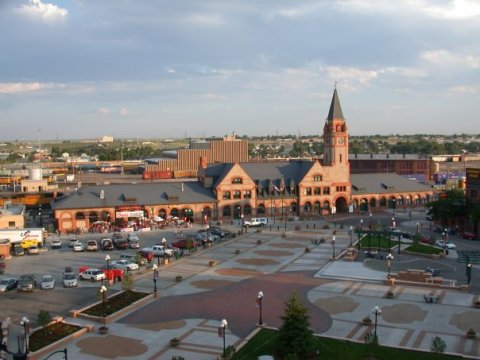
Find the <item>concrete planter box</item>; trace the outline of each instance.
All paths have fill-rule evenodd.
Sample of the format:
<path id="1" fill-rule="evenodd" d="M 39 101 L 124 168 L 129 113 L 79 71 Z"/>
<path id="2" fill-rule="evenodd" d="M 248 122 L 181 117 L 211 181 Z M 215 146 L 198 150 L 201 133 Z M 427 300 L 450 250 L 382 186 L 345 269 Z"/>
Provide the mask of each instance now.
<path id="1" fill-rule="evenodd" d="M 49 324 L 60 322 L 81 327 L 78 331 L 67 336 L 38 350 L 33 352 L 29 352 L 28 357 L 29 360 L 38 360 L 43 359 L 53 352 L 60 350 L 66 346 L 70 342 L 79 338 L 85 334 L 94 331 L 93 325 L 89 325 L 83 326 L 82 325 L 70 322 L 65 322 L 62 317 L 58 317 L 53 321 Z M 36 331 L 43 328 L 39 327 L 32 330 Z"/>
<path id="2" fill-rule="evenodd" d="M 142 307 L 146 304 L 150 302 L 154 299 L 154 294 L 150 294 L 145 297 L 118 311 L 106 317 L 102 317 L 90 315 L 83 313 L 87 309 L 103 302 L 101 301 L 96 302 L 88 306 L 78 310 L 74 310 L 70 311 L 71 316 L 89 320 L 105 325 L 114 321 L 124 316 L 128 313 Z M 123 291 L 111 296 L 114 297 L 124 292 Z"/>

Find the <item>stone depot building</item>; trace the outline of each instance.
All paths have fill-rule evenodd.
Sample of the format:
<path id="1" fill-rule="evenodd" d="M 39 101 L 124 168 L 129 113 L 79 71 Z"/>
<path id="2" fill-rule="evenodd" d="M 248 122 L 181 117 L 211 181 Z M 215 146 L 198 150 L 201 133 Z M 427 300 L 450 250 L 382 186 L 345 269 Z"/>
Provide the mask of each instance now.
<path id="1" fill-rule="evenodd" d="M 165 218 L 169 216 L 189 219 L 194 222 L 207 221 L 225 221 L 254 217 L 268 217 L 284 219 L 316 217 L 336 213 L 363 211 L 371 212 L 385 209 L 421 207 L 431 200 L 433 193 L 432 188 L 393 173 L 377 174 L 351 174 L 348 158 L 349 137 L 347 124 L 342 112 L 336 88 L 323 129 L 324 152 L 323 159 L 282 161 L 219 163 L 209 163 L 206 157 L 199 158 L 198 179 L 170 182 L 102 185 L 86 186 L 55 200 L 52 204 L 58 229 L 61 233 L 82 229 L 89 229 L 93 223 L 100 221 L 112 222 L 143 221 L 157 217 Z"/>

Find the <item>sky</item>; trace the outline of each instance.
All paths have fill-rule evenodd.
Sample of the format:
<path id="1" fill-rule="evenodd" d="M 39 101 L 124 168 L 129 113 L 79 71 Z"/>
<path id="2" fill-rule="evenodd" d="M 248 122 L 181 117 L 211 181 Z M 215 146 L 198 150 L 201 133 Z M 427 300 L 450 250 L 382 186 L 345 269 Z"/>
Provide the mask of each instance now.
<path id="1" fill-rule="evenodd" d="M 124 138 L 220 137 L 233 132 L 240 135 L 321 134 L 335 85 L 351 135 L 398 134 L 479 134 L 480 92 L 480 0 L 319 0 L 315 1 L 203 0 L 101 0 L 0 0 L 0 140 L 96 138 L 105 135 Z"/>

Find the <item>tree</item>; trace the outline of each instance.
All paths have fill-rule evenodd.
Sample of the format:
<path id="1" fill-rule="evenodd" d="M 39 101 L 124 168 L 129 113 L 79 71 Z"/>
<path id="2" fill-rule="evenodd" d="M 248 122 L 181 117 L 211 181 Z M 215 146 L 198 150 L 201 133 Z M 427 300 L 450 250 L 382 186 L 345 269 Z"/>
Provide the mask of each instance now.
<path id="1" fill-rule="evenodd" d="M 313 332 L 310 328 L 309 315 L 307 314 L 308 310 L 301 302 L 299 297 L 295 291 L 286 305 L 284 314 L 281 318 L 283 322 L 278 334 L 277 350 L 286 358 L 287 355 L 294 355 L 303 360 L 312 349 L 313 345 Z"/>
<path id="2" fill-rule="evenodd" d="M 47 335 L 47 328 L 48 324 L 52 321 L 52 318 L 49 312 L 45 310 L 41 310 L 40 308 L 38 315 L 37 316 L 37 320 L 39 324 L 43 327 L 45 336 Z"/>
<path id="3" fill-rule="evenodd" d="M 440 336 L 436 336 L 432 338 L 430 347 L 430 351 L 436 353 L 441 353 L 445 352 L 447 346 L 444 340 L 439 337 Z"/>

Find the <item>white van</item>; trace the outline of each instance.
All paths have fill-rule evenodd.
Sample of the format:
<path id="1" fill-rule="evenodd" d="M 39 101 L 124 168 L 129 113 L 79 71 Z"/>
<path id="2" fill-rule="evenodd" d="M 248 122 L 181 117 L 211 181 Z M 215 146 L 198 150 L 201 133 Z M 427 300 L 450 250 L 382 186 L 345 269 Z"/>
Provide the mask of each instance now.
<path id="1" fill-rule="evenodd" d="M 254 227 L 258 226 L 262 227 L 268 224 L 268 219 L 266 218 L 252 218 L 249 220 L 244 221 L 244 226 L 249 227 Z"/>

